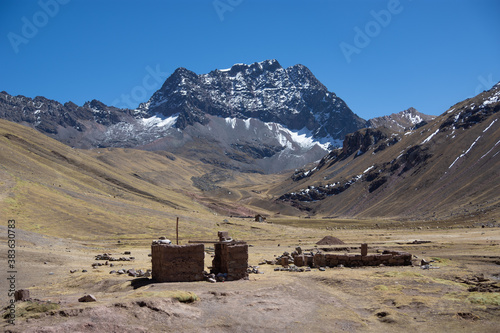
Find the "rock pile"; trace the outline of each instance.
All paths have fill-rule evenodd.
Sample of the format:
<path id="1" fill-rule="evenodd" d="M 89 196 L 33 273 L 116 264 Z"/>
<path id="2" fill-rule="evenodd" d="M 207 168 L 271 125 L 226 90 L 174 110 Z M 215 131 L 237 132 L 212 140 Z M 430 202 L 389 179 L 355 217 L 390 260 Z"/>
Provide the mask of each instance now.
<path id="1" fill-rule="evenodd" d="M 311 271 L 311 268 L 309 267 L 304 267 L 306 268 L 299 267 L 293 264 L 291 264 L 287 266 L 289 267 L 277 267 L 273 270 L 276 271 L 280 271 L 299 272 L 307 272 Z"/>
<path id="2" fill-rule="evenodd" d="M 110 271 L 109 274 L 125 275 L 126 274 L 129 276 L 135 277 L 150 278 L 152 274 L 151 275 L 152 271 L 153 270 L 149 269 L 145 271 L 141 269 L 137 270 L 137 271 L 134 268 L 130 269 L 121 269 L 117 271 L 115 270 Z"/>
<path id="3" fill-rule="evenodd" d="M 248 274 L 264 274 L 263 272 L 259 271 L 259 266 L 248 266 L 247 271 Z"/>
<path id="4" fill-rule="evenodd" d="M 455 277 L 456 281 L 470 285 L 468 289 L 469 292 L 500 292 L 500 282 L 493 281 L 485 277 L 484 274 L 481 274 L 470 277 L 463 278 L 459 277 Z"/>
<path id="5" fill-rule="evenodd" d="M 130 261 L 136 259 L 133 257 L 125 257 L 115 258 L 110 255 L 112 254 L 106 253 L 102 254 L 100 254 L 95 257 L 95 260 L 99 260 L 114 261 Z"/>

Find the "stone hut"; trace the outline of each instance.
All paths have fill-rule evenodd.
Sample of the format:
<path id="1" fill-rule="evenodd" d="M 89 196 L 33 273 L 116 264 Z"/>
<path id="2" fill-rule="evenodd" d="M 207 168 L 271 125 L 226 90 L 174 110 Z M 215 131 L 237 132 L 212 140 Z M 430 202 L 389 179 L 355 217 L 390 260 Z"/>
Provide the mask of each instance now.
<path id="1" fill-rule="evenodd" d="M 266 217 L 260 214 L 256 214 L 258 215 L 255 215 L 255 221 L 258 222 L 264 222 L 266 221 Z"/>

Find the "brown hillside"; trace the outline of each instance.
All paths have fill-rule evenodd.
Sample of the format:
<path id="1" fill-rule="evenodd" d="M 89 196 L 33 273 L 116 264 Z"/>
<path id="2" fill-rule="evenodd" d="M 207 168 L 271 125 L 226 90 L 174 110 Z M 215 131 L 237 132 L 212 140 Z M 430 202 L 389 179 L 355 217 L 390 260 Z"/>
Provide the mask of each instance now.
<path id="1" fill-rule="evenodd" d="M 297 209 L 297 214 L 306 212 L 313 215 L 336 217 L 420 219 L 428 220 L 451 219 L 488 222 L 493 222 L 499 217 L 500 197 L 500 180 L 498 172 L 500 168 L 500 123 L 498 119 L 500 86 L 498 83 L 494 88 L 475 97 L 457 104 L 425 126 L 405 133 L 388 135 L 376 130 L 362 130 L 348 136 L 343 149 L 331 153 L 310 170 L 299 171 L 280 187 L 273 188 L 271 193 L 281 198 L 275 202 L 281 205 L 286 204 Z"/>
<path id="2" fill-rule="evenodd" d="M 222 183 L 235 177 L 227 173 L 220 179 L 214 179 L 217 170 L 202 163 L 196 163 L 168 154 L 126 149 L 109 149 L 83 150 L 73 149 L 34 130 L 5 120 L 0 120 L 0 208 L 4 216 L 16 218 L 19 228 L 44 234 L 82 239 L 105 238 L 150 238 L 174 231 L 176 216 L 183 221 L 182 234 L 199 237 L 213 233 L 212 229 L 220 218 L 213 218 L 220 213 L 247 215 L 254 213 L 239 203 L 252 193 L 238 182 L 250 184 L 256 180 L 250 175 L 231 182 L 234 189 L 226 189 Z M 211 185 L 213 189 L 204 192 L 195 186 L 194 179 L 200 179 L 200 183 Z M 219 201 L 214 200 L 219 195 Z"/>

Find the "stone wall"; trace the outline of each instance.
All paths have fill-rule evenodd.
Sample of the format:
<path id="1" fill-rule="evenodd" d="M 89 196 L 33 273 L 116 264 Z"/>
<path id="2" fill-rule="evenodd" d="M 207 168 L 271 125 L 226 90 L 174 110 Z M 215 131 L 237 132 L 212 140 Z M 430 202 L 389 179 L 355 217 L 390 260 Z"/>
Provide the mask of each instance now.
<path id="1" fill-rule="evenodd" d="M 314 256 L 301 254 L 294 257 L 294 263 L 296 266 L 325 267 L 334 267 L 341 265 L 348 267 L 371 266 L 377 266 L 382 264 L 386 266 L 396 266 L 411 265 L 411 261 L 412 257 L 410 253 L 394 251 L 385 251 L 380 254 L 369 254 L 365 255 L 357 254 L 339 254 L 317 253 Z"/>
<path id="2" fill-rule="evenodd" d="M 216 274 L 220 273 L 227 274 L 227 280 L 239 280 L 248 277 L 248 245 L 243 242 L 236 242 L 228 243 L 220 242 L 215 244 L 215 253 L 212 265 L 212 272 Z"/>
<path id="3" fill-rule="evenodd" d="M 152 254 L 152 278 L 159 282 L 179 282 L 200 281 L 204 279 L 203 270 L 204 272 L 204 244 L 198 244 L 180 245 L 153 244 L 151 248 Z"/>

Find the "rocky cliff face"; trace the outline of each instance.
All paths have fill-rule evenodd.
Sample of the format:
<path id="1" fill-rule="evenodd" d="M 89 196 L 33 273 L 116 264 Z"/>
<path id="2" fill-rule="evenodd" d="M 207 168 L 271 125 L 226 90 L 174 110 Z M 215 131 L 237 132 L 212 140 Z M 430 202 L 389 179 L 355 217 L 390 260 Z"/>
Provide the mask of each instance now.
<path id="1" fill-rule="evenodd" d="M 80 107 L 70 101 L 64 104 L 39 96 L 33 99 L 23 96 L 12 96 L 4 91 L 0 93 L 0 118 L 6 119 L 14 122 L 27 124 L 46 134 L 57 134 L 61 128 L 72 128 L 77 131 L 82 132 L 86 130 L 85 122 L 90 121 L 105 126 L 109 126 L 120 122 L 130 114 L 129 110 L 124 110 L 113 107 L 109 107 L 94 99 Z"/>

